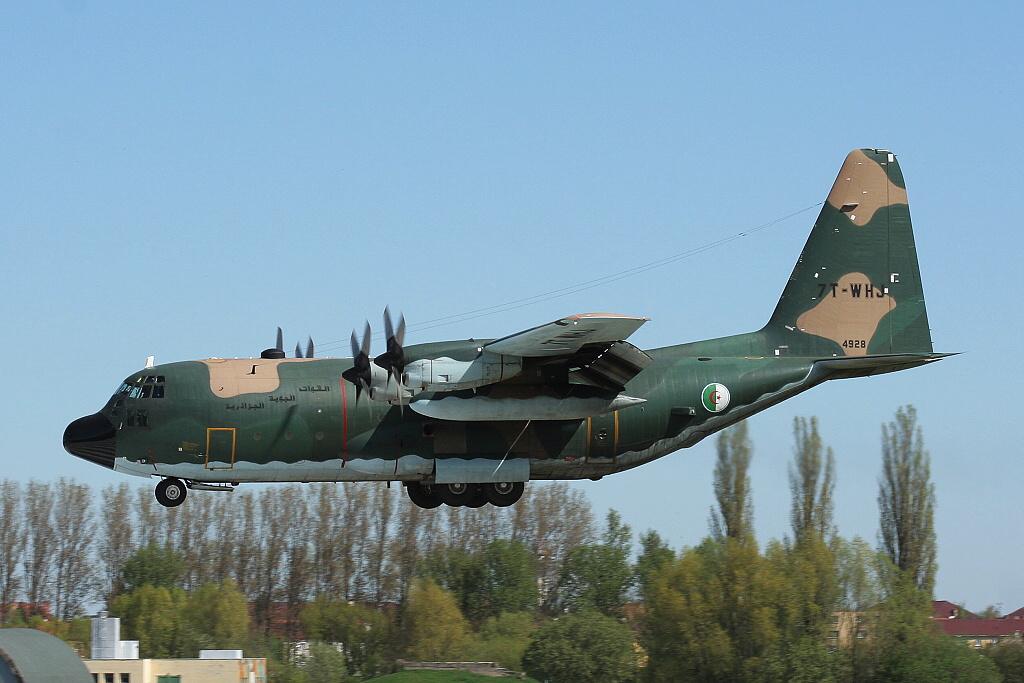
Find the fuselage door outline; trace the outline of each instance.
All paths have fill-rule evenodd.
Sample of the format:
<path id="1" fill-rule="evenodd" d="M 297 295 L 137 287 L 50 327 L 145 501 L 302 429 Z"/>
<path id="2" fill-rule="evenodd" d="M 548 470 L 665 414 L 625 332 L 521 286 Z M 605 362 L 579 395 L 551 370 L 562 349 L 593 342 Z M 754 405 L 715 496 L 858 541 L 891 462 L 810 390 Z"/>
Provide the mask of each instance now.
<path id="1" fill-rule="evenodd" d="M 236 428 L 207 428 L 206 443 L 206 457 L 205 468 L 211 470 L 232 469 L 235 460 L 236 438 Z M 211 466 L 211 463 L 218 463 L 228 461 L 228 466 Z"/>

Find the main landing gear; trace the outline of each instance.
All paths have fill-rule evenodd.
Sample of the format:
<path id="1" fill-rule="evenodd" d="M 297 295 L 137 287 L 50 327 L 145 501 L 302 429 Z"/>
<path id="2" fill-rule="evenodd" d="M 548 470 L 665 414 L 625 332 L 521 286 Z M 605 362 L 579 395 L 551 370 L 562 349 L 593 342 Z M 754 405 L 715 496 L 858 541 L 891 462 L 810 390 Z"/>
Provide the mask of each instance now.
<path id="1" fill-rule="evenodd" d="M 515 504 L 522 496 L 525 486 L 523 482 L 512 482 L 473 484 L 458 483 L 454 484 L 426 484 L 418 482 L 408 482 L 405 488 L 411 501 L 421 508 L 432 509 L 444 504 L 454 507 L 463 507 L 478 508 L 489 503 L 498 507 L 505 507 Z"/>

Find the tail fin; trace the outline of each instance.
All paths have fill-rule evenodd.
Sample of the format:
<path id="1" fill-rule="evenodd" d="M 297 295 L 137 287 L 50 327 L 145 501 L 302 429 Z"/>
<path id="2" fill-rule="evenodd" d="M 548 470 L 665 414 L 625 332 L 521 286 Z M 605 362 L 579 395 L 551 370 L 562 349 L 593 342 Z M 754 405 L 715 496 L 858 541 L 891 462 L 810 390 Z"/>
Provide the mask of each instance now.
<path id="1" fill-rule="evenodd" d="M 933 352 L 903 175 L 893 154 L 886 150 L 862 149 L 849 153 L 815 224 L 772 317 L 761 331 L 762 339 L 779 355 L 826 357 Z"/>

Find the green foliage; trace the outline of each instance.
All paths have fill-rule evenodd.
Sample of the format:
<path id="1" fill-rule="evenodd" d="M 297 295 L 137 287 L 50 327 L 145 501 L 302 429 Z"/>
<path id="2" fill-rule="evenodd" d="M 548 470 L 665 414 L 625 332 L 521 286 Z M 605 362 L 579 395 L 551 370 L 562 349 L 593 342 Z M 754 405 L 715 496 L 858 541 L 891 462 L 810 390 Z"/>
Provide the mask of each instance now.
<path id="1" fill-rule="evenodd" d="M 977 618 L 984 619 L 995 619 L 1001 616 L 999 607 L 995 605 L 987 605 L 984 609 L 977 613 Z"/>
<path id="2" fill-rule="evenodd" d="M 614 510 L 610 510 L 607 519 L 607 525 L 600 544 L 578 546 L 569 553 L 564 563 L 558 584 L 556 610 L 581 611 L 595 609 L 606 615 L 613 616 L 620 613 L 628 592 L 635 580 L 635 574 L 629 563 L 631 548 L 631 531 L 629 526 L 622 523 L 619 514 Z"/>
<path id="3" fill-rule="evenodd" d="M 818 421 L 813 417 L 809 420 L 798 416 L 794 420 L 794 460 L 789 470 L 789 477 L 792 501 L 791 506 L 791 523 L 796 544 L 811 538 L 829 542 L 835 532 L 833 521 L 834 508 L 833 495 L 835 484 L 835 465 L 832 449 L 824 446 L 818 430 Z"/>
<path id="4" fill-rule="evenodd" d="M 140 654 L 143 658 L 196 657 L 200 649 L 241 649 L 249 639 L 249 618 L 245 599 L 232 580 L 226 578 L 224 582 L 204 584 L 189 598 L 181 588 L 155 587 L 147 584 L 131 592 L 116 596 L 111 607 L 111 615 L 121 618 L 124 637 L 139 640 Z"/>
<path id="5" fill-rule="evenodd" d="M 1017 639 L 1010 641 L 1004 641 L 995 646 L 991 646 L 983 650 L 984 654 L 993 662 L 1003 677 L 1004 683 L 1024 683 L 1024 641 Z"/>
<path id="6" fill-rule="evenodd" d="M 245 598 L 233 580 L 226 578 L 223 582 L 205 584 L 196 590 L 188 600 L 184 617 L 191 628 L 200 638 L 204 645 L 210 649 L 240 649 L 246 640 L 249 629 L 249 616 Z"/>
<path id="7" fill-rule="evenodd" d="M 711 512 L 711 525 L 713 537 L 720 540 L 724 538 L 753 539 L 753 520 L 752 501 L 748 471 L 752 456 L 752 445 L 748 437 L 747 423 L 743 421 L 721 433 L 716 442 L 717 458 L 714 474 L 714 492 L 718 507 Z"/>
<path id="8" fill-rule="evenodd" d="M 501 666 L 511 670 L 520 671 L 523 667 L 522 658 L 535 630 L 533 612 L 504 613 L 496 617 L 489 617 L 474 636 L 467 650 L 468 659 L 475 661 L 495 661 Z"/>
<path id="9" fill-rule="evenodd" d="M 494 677 L 463 671 L 447 671 L 416 670 L 412 671 L 404 671 L 373 679 L 374 683 L 494 683 Z M 525 678 L 526 683 L 538 683 L 535 679 Z"/>
<path id="10" fill-rule="evenodd" d="M 463 614 L 475 623 L 507 611 L 518 611 L 536 607 L 539 598 L 536 579 L 537 559 L 522 542 L 496 539 L 486 544 L 480 552 L 471 553 L 461 548 L 448 547 L 431 553 L 420 565 L 420 573 L 453 593 Z"/>
<path id="11" fill-rule="evenodd" d="M 724 603 L 724 586 L 719 571 L 721 545 L 711 539 L 705 539 L 701 546 L 684 549 L 679 558 L 653 575 L 647 605 L 648 613 L 642 642 L 649 656 L 648 675 L 654 681 L 727 680 L 735 671 L 735 645 L 720 618 Z"/>
<path id="12" fill-rule="evenodd" d="M 813 532 L 804 535 L 802 540 L 791 546 L 786 546 L 776 541 L 771 542 L 765 552 L 765 558 L 777 578 L 780 591 L 778 602 L 778 622 L 785 640 L 794 642 L 806 637 L 824 639 L 832 613 L 839 609 L 841 602 L 841 589 L 838 582 L 836 558 L 832 548 Z"/>
<path id="13" fill-rule="evenodd" d="M 633 569 L 635 584 L 638 588 L 642 600 L 646 601 L 649 595 L 650 584 L 654 573 L 661 570 L 675 559 L 675 553 L 655 530 L 650 530 L 640 535 L 640 551 Z"/>
<path id="14" fill-rule="evenodd" d="M 184 635 L 181 625 L 181 613 L 187 601 L 184 591 L 180 588 L 156 587 L 146 584 L 132 592 L 116 596 L 111 607 L 111 615 L 122 619 L 123 638 L 139 640 L 141 658 L 164 658 L 182 656 L 182 639 Z"/>
<path id="15" fill-rule="evenodd" d="M 324 643 L 311 643 L 309 654 L 303 666 L 303 677 L 306 683 L 347 683 L 361 679 L 350 675 L 346 656 L 335 646 Z"/>
<path id="16" fill-rule="evenodd" d="M 853 671 L 850 658 L 843 651 L 829 652 L 823 645 L 823 639 L 805 636 L 790 640 L 783 640 L 780 645 L 766 660 L 763 680 L 781 683 L 838 683 L 849 680 Z"/>
<path id="17" fill-rule="evenodd" d="M 67 635 L 62 637 L 67 643 L 73 647 L 80 656 L 86 657 L 90 656 L 91 650 L 92 628 L 92 622 L 91 618 L 79 617 L 71 619 L 68 623 Z"/>
<path id="18" fill-rule="evenodd" d="M 930 457 L 924 449 L 921 431 L 917 425 L 916 410 L 908 405 L 898 410 L 894 422 L 882 427 L 883 469 L 878 497 L 880 516 L 880 540 L 882 548 L 896 567 L 931 599 L 936 571 L 936 540 L 934 528 L 935 493 L 930 478 Z"/>
<path id="19" fill-rule="evenodd" d="M 952 638 L 928 628 L 911 634 L 907 640 L 890 644 L 882 648 L 879 654 L 876 678 L 882 681 L 898 681 L 908 683 L 956 683 L 964 681 L 975 683 L 998 683 L 1002 678 L 996 665 L 993 661 Z"/>
<path id="20" fill-rule="evenodd" d="M 862 537 L 856 536 L 852 539 L 848 540 L 836 536 L 831 545 L 836 561 L 837 583 L 840 599 L 840 605 L 843 609 L 853 611 L 862 611 L 881 602 L 881 590 L 878 571 L 878 554 Z"/>
<path id="21" fill-rule="evenodd" d="M 614 618 L 591 611 L 576 614 L 567 614 L 544 624 L 536 631 L 525 652 L 523 662 L 525 670 L 535 678 L 553 683 L 615 683 L 636 680 L 639 671 L 633 631 Z"/>
<path id="22" fill-rule="evenodd" d="M 152 544 L 136 551 L 125 561 L 122 571 L 122 581 L 126 592 L 132 592 L 144 586 L 161 587 L 169 590 L 180 585 L 184 574 L 184 562 L 182 554 L 165 545 Z"/>
<path id="23" fill-rule="evenodd" d="M 524 544 L 517 541 L 497 539 L 488 543 L 482 551 L 483 583 L 478 587 L 482 596 L 482 607 L 479 611 L 480 616 L 494 617 L 506 612 L 514 612 L 536 608 L 538 601 L 538 590 L 536 577 L 537 559 Z"/>
<path id="24" fill-rule="evenodd" d="M 304 632 L 310 640 L 328 643 L 341 643 L 347 675 L 360 676 L 374 676 L 385 670 L 389 664 L 392 628 L 387 616 L 381 612 L 362 605 L 353 604 L 325 596 L 319 596 L 312 602 L 307 604 L 300 615 Z"/>
<path id="25" fill-rule="evenodd" d="M 416 661 L 451 661 L 459 659 L 467 643 L 468 623 L 459 610 L 458 605 L 452 593 L 442 588 L 431 578 L 422 578 L 414 581 L 410 586 L 403 615 L 403 628 L 406 640 L 408 659 Z"/>

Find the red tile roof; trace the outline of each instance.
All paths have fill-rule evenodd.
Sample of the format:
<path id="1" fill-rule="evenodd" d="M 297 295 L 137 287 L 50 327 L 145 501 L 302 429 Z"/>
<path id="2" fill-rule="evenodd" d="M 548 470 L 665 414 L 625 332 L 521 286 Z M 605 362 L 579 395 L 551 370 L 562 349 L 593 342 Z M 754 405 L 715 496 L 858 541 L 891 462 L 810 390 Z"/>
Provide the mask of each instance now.
<path id="1" fill-rule="evenodd" d="M 964 636 L 995 637 L 1017 635 L 1024 633 L 1024 623 L 1015 619 L 1008 620 L 1004 618 L 996 619 L 941 619 L 934 622 L 945 633 L 952 636 Z"/>
<path id="2" fill-rule="evenodd" d="M 1024 619 L 1024 607 L 1019 609 L 1004 616 L 1003 619 Z"/>
<path id="3" fill-rule="evenodd" d="M 977 615 L 953 603 L 943 600 L 933 601 L 932 619 L 977 618 Z"/>

